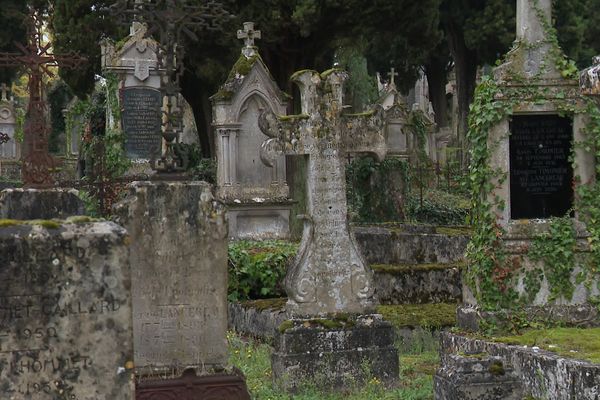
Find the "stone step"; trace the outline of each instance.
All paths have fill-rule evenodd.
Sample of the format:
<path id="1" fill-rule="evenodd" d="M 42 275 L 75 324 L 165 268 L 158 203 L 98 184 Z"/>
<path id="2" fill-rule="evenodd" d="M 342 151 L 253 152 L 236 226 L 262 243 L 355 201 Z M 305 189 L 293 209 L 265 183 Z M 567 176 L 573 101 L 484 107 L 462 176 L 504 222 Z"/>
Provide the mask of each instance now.
<path id="1" fill-rule="evenodd" d="M 437 349 L 439 336 L 439 332 L 455 325 L 456 321 L 456 303 L 431 303 L 421 304 L 379 305 L 376 311 L 394 326 L 396 338 L 396 345 L 402 352 L 427 351 Z M 284 308 L 286 301 L 285 297 L 275 299 L 253 300 L 229 303 L 229 328 L 242 334 L 252 336 L 267 341 L 272 341 L 276 331 L 287 318 Z"/>
<path id="2" fill-rule="evenodd" d="M 440 263 L 451 263 L 463 260 L 467 244 L 470 239 L 470 229 L 466 227 L 440 227 L 424 225 L 403 225 L 399 224 L 393 225 L 356 226 L 352 229 L 363 255 L 369 264 Z"/>
<path id="3" fill-rule="evenodd" d="M 461 270 L 465 264 L 460 262 L 446 264 L 442 263 L 420 264 L 375 264 L 370 266 L 374 272 L 375 295 L 381 304 L 424 303 L 458 302 L 462 299 Z"/>

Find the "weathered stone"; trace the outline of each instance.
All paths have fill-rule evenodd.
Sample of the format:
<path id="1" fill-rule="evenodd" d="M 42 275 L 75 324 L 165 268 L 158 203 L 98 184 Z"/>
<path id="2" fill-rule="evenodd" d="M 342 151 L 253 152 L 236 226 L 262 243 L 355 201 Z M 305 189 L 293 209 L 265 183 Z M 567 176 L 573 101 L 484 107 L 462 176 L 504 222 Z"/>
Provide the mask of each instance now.
<path id="1" fill-rule="evenodd" d="M 229 329 L 232 329 L 241 334 L 259 338 L 263 340 L 270 340 L 274 337 L 279 326 L 287 319 L 285 311 L 285 298 L 281 299 L 271 299 L 259 300 L 241 303 L 236 302 L 228 304 L 228 321 Z M 273 306 L 262 306 L 262 303 L 273 302 Z"/>
<path id="2" fill-rule="evenodd" d="M 114 208 L 120 222 L 131 235 L 132 294 L 136 366 L 143 374 L 145 366 L 157 369 L 176 367 L 184 369 L 188 367 L 200 368 L 225 366 L 227 362 L 227 344 L 226 340 L 227 320 L 227 231 L 224 209 L 213 197 L 210 185 L 204 182 L 135 182 L 130 185 L 128 197 Z"/>
<path id="3" fill-rule="evenodd" d="M 133 346 L 130 292 L 131 283 L 126 231 L 111 222 L 81 223 L 46 223 L 41 225 L 4 225 L 0 230 L 0 383 L 0 398 L 14 400 L 37 399 L 67 399 L 96 400 L 133 399 Z"/>
<path id="4" fill-rule="evenodd" d="M 600 398 L 600 365 L 578 360 L 565 358 L 549 352 L 528 347 L 489 342 L 450 333 L 441 333 L 441 341 L 442 369 L 446 368 L 451 354 L 475 354 L 486 353 L 494 357 L 500 357 L 503 361 L 504 368 L 512 369 L 514 376 L 518 377 L 522 385 L 524 395 L 551 400 L 565 400 L 596 399 Z"/>
<path id="5" fill-rule="evenodd" d="M 15 103 L 12 97 L 8 99 L 6 91 L 7 88 L 5 84 L 2 84 L 2 96 L 0 99 L 0 134 L 6 134 L 9 140 L 3 144 L 0 140 L 0 159 L 3 163 L 6 160 L 14 160 L 19 158 L 20 154 L 20 145 L 16 140 L 15 135 L 17 124 L 16 112 L 15 107 Z M 6 176 L 3 172 L 1 176 Z"/>
<path id="6" fill-rule="evenodd" d="M 257 116 L 263 110 L 269 110 L 278 115 L 286 115 L 288 98 L 278 87 L 258 52 L 258 48 L 254 44 L 254 39 L 260 38 L 260 31 L 255 31 L 252 22 L 245 22 L 243 30 L 238 31 L 238 38 L 245 39 L 245 45 L 238 60 L 232 69 L 227 80 L 216 94 L 211 97 L 213 108 L 213 122 L 217 155 L 217 197 L 227 203 L 230 237 L 236 239 L 279 239 L 288 238 L 290 234 L 289 220 L 292 203 L 289 199 L 289 189 L 286 179 L 286 166 L 285 157 L 281 154 L 269 167 L 261 162 L 259 153 L 261 145 L 267 138 L 259 129 Z"/>
<path id="7" fill-rule="evenodd" d="M 521 382 L 515 376 L 511 368 L 505 364 L 501 357 L 491 357 L 487 354 L 463 355 L 450 354 L 445 357 L 443 366 L 439 368 L 434 376 L 434 399 L 439 400 L 522 400 L 523 394 Z"/>
<path id="8" fill-rule="evenodd" d="M 596 96 L 600 96 L 600 56 L 596 56 L 593 60 L 593 65 L 583 71 L 580 76 L 580 87 L 584 94 L 589 95 Z"/>
<path id="9" fill-rule="evenodd" d="M 356 242 L 350 233 L 348 224 L 345 173 L 345 154 L 349 152 L 371 152 L 383 159 L 386 150 L 380 110 L 358 115 L 342 115 L 343 84 L 347 76 L 343 71 L 333 70 L 322 75 L 314 71 L 301 71 L 291 77 L 299 86 L 302 96 L 302 115 L 279 117 L 265 111 L 259 118 L 259 127 L 270 139 L 262 144 L 261 157 L 265 163 L 272 164 L 280 153 L 292 155 L 308 154 L 308 202 L 302 241 L 297 258 L 288 271 L 285 283 L 289 299 L 287 308 L 289 315 L 300 316 L 322 315 L 338 312 L 361 313 L 374 309 L 372 274 L 358 250 Z"/>
<path id="10" fill-rule="evenodd" d="M 20 189 L 6 189 L 0 192 L 0 218 L 7 219 L 23 220 L 40 219 L 63 219 L 70 216 L 85 215 L 85 205 L 82 200 L 78 197 L 78 191 L 74 189 Z"/>
<path id="11" fill-rule="evenodd" d="M 272 356 L 272 371 L 274 380 L 287 390 L 294 391 L 307 384 L 313 384 L 321 388 L 330 390 L 362 383 L 374 377 L 386 384 L 391 384 L 397 380 L 399 365 L 397 350 L 394 346 L 394 330 L 390 324 L 382 320 L 380 315 L 374 314 L 352 318 L 344 317 L 340 319 L 299 319 L 283 322 L 274 343 L 275 350 Z"/>

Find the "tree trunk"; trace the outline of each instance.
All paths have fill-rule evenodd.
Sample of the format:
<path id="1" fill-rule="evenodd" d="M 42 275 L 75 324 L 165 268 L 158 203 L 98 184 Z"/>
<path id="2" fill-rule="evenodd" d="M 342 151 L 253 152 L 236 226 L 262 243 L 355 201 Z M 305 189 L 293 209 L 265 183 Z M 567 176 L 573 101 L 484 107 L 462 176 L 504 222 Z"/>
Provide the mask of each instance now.
<path id="1" fill-rule="evenodd" d="M 461 167 L 465 169 L 468 164 L 468 153 L 469 145 L 466 141 L 466 134 L 468 130 L 468 119 L 469 107 L 473 99 L 476 83 L 476 78 L 478 61 L 478 57 L 476 51 L 469 49 L 466 45 L 462 28 L 457 26 L 450 20 L 446 25 L 446 32 L 450 51 L 453 57 L 455 64 L 455 70 L 457 89 L 458 113 L 458 130 L 457 135 L 460 151 Z"/>
<path id="2" fill-rule="evenodd" d="M 429 95 L 435 114 L 435 122 L 439 128 L 445 127 L 449 125 L 447 107 L 446 91 L 447 75 L 447 59 L 444 57 L 436 57 L 434 54 L 428 61 L 425 66 L 425 72 L 427 77 L 429 89 Z"/>

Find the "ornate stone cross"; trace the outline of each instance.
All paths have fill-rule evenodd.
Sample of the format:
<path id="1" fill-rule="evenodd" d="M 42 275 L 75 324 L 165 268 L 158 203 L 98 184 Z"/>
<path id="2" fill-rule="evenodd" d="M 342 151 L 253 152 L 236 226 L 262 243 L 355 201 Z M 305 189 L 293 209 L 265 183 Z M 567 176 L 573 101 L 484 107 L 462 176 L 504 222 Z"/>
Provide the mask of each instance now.
<path id="1" fill-rule="evenodd" d="M 395 85 L 395 77 L 398 76 L 398 73 L 396 72 L 394 67 L 393 66 L 388 74 L 387 74 L 390 78 L 390 85 Z"/>
<path id="2" fill-rule="evenodd" d="M 261 30 L 254 30 L 254 22 L 243 22 L 243 30 L 237 30 L 237 38 L 244 40 L 245 47 L 255 47 L 254 39 L 261 39 Z"/>
<path id="3" fill-rule="evenodd" d="M 288 295 L 287 312 L 295 317 L 325 315 L 339 312 L 354 313 L 371 313 L 374 306 L 372 272 L 365 262 L 348 227 L 345 170 L 345 157 L 347 153 L 373 153 L 380 160 L 385 157 L 386 149 L 381 110 L 351 115 L 343 115 L 343 86 L 348 74 L 339 70 L 332 70 L 321 74 L 315 71 L 300 71 L 292 76 L 292 81 L 298 85 L 301 92 L 302 114 L 278 117 L 271 112 L 263 112 L 259 117 L 259 128 L 270 138 L 264 142 L 261 148 L 261 158 L 265 164 L 272 165 L 277 155 L 308 155 L 307 180 L 307 214 L 301 217 L 305 220 L 302 241 L 298 255 L 288 272 L 285 283 Z"/>
<path id="4" fill-rule="evenodd" d="M 49 67 L 74 68 L 84 63 L 86 58 L 78 57 L 73 53 L 59 55 L 50 53 L 51 44 L 42 44 L 42 21 L 39 15 L 32 10 L 29 16 L 29 41 L 27 46 L 16 43 L 21 53 L 0 53 L 0 67 L 26 66 L 29 76 L 28 89 L 30 95 L 24 127 L 24 156 L 21 169 L 22 181 L 26 187 L 48 187 L 54 184 L 52 173 L 58 164 L 57 160 L 49 154 L 48 144 L 49 138 L 49 128 L 46 118 L 46 104 L 44 98 L 44 84 L 42 78 L 44 74 L 54 76 Z"/>

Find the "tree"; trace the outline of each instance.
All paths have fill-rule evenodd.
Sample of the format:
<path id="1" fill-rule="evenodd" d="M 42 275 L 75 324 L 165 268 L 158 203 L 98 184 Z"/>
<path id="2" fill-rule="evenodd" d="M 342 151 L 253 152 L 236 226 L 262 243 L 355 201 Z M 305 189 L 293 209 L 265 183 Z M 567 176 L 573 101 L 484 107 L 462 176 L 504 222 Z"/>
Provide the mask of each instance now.
<path id="1" fill-rule="evenodd" d="M 27 4 L 20 0 L 3 0 L 0 9 L 0 28 L 0 44 L 0 52 L 19 52 L 15 43 L 27 44 L 27 33 L 24 21 L 27 14 Z M 17 74 L 18 68 L 0 68 L 0 82 L 5 83 L 11 82 Z"/>

